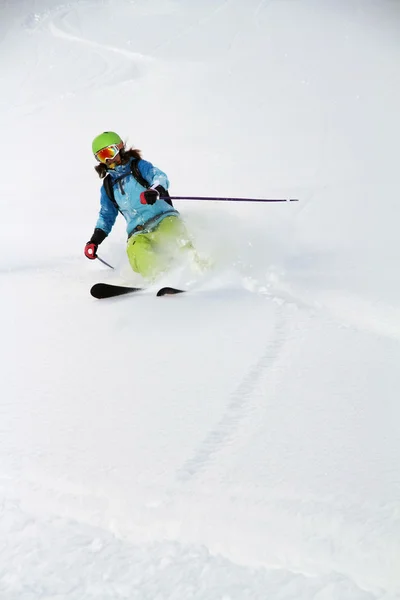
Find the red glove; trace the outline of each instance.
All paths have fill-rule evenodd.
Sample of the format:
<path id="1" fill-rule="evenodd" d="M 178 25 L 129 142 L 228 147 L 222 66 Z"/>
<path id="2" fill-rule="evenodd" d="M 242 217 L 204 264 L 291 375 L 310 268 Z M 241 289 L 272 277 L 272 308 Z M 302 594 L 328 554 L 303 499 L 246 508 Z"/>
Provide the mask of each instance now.
<path id="1" fill-rule="evenodd" d="M 97 252 L 98 244 L 92 243 L 93 242 L 88 242 L 85 247 L 84 252 L 85 256 L 89 259 L 92 260 L 97 258 Z"/>
<path id="2" fill-rule="evenodd" d="M 155 189 L 150 189 L 143 191 L 140 195 L 140 202 L 143 204 L 147 204 L 152 205 L 157 201 L 160 196 L 159 192 Z"/>

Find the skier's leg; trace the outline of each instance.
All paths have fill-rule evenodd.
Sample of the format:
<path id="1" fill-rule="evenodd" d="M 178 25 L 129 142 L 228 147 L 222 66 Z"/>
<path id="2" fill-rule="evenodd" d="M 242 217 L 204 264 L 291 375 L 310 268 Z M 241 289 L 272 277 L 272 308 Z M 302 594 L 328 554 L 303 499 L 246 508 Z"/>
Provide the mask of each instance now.
<path id="1" fill-rule="evenodd" d="M 162 262 L 156 248 L 151 239 L 151 234 L 141 233 L 128 238 L 127 253 L 130 264 L 134 271 L 142 275 L 146 279 L 153 279 L 163 267 Z"/>
<path id="2" fill-rule="evenodd" d="M 153 279 L 162 272 L 168 269 L 172 263 L 179 255 L 188 253 L 195 266 L 203 271 L 208 265 L 198 255 L 194 248 L 188 232 L 184 223 L 179 217 L 173 216 L 169 216 L 164 218 L 154 230 L 148 233 L 140 233 L 129 238 L 127 248 L 127 253 L 129 261 L 133 270 L 147 279 Z"/>
<path id="3" fill-rule="evenodd" d="M 170 216 L 163 219 L 156 229 L 152 233 L 152 240 L 163 253 L 163 255 L 169 255 L 171 260 L 183 255 L 188 255 L 191 260 L 193 265 L 197 270 L 204 271 L 210 268 L 212 265 L 211 261 L 200 257 L 194 246 L 189 233 L 183 220 L 177 216 Z"/>
<path id="4" fill-rule="evenodd" d="M 154 231 L 150 234 L 152 240 L 163 252 L 167 252 L 170 254 L 176 254 L 176 249 L 193 249 L 193 245 L 185 225 L 181 218 L 177 216 L 168 216 L 163 219 Z"/>

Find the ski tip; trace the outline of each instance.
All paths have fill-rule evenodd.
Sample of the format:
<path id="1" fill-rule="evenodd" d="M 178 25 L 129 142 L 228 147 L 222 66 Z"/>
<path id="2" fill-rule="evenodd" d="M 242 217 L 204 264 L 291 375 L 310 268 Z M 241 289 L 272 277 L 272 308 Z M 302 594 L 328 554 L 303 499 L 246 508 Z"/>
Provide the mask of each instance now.
<path id="1" fill-rule="evenodd" d="M 158 291 L 156 295 L 159 297 L 162 296 L 169 295 L 173 295 L 183 293 L 186 291 L 184 290 L 171 287 L 164 287 L 159 290 Z"/>
<path id="2" fill-rule="evenodd" d="M 96 283 L 91 287 L 90 292 L 91 296 L 97 299 L 99 299 L 103 298 L 103 285 L 105 284 L 100 283 Z"/>

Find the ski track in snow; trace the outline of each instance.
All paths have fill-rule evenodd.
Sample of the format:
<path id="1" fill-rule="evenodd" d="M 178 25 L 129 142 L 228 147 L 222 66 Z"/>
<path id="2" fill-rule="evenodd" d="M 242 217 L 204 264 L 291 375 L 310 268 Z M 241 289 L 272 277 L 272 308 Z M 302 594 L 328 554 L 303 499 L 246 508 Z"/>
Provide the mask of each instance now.
<path id="1" fill-rule="evenodd" d="M 331 290 L 325 293 L 317 291 L 313 294 L 294 285 L 289 281 L 280 281 L 276 278 L 271 287 L 271 292 L 284 301 L 292 302 L 300 309 L 305 308 L 317 314 L 324 314 L 342 325 L 375 335 L 386 337 L 400 341 L 400 308 L 377 302 L 374 303 L 362 297 L 345 290 Z"/>
<path id="2" fill-rule="evenodd" d="M 87 39 L 78 36 L 67 32 L 65 26 L 64 28 L 57 26 L 55 21 L 56 15 L 49 17 L 48 30 L 56 37 L 66 40 L 83 44 L 101 51 L 103 56 L 103 52 L 111 52 L 129 59 L 137 64 L 138 69 L 136 73 L 139 77 L 140 73 L 139 67 L 140 63 L 151 63 L 154 59 L 143 54 L 122 49 L 115 46 L 111 46 Z M 63 9 L 57 16 L 61 21 L 61 23 L 67 18 L 68 12 Z M 109 70 L 111 73 L 111 66 Z"/>
<path id="3" fill-rule="evenodd" d="M 206 437 L 192 457 L 184 463 L 177 473 L 177 480 L 184 483 L 195 477 L 208 466 L 216 454 L 222 450 L 227 444 L 234 443 L 236 433 L 243 421 L 249 418 L 256 408 L 252 405 L 252 395 L 260 380 L 268 375 L 268 371 L 273 370 L 275 365 L 279 358 L 281 348 L 285 342 L 288 324 L 287 319 L 280 305 L 275 316 L 276 320 L 272 337 L 268 340 L 263 355 L 249 371 L 237 388 L 230 395 L 224 414 L 216 426 Z"/>
<path id="4" fill-rule="evenodd" d="M 54 39 L 73 44 L 79 44 L 93 50 L 103 64 L 102 68 L 92 73 L 86 69 L 84 78 L 75 77 L 67 91 L 60 93 L 56 96 L 51 95 L 35 102 L 16 102 L 11 110 L 18 113 L 30 114 L 48 107 L 58 100 L 62 99 L 66 96 L 70 97 L 83 92 L 106 86 L 116 85 L 143 77 L 155 61 L 152 57 L 95 41 L 79 36 L 74 32 L 70 32 L 65 22 L 69 16 L 77 8 L 72 4 L 63 4 L 26 18 L 23 26 L 28 30 L 34 30 L 42 33 L 49 32 Z M 40 65 L 40 49 L 36 45 L 34 51 L 36 55 L 36 64 L 30 68 L 24 80 L 20 85 L 21 90 L 27 87 L 28 82 L 34 83 L 34 75 Z M 85 7 L 93 6 L 94 11 L 97 5 L 88 2 Z M 44 40 L 39 38 L 38 46 L 43 47 Z M 109 57 L 114 54 L 114 61 Z"/>

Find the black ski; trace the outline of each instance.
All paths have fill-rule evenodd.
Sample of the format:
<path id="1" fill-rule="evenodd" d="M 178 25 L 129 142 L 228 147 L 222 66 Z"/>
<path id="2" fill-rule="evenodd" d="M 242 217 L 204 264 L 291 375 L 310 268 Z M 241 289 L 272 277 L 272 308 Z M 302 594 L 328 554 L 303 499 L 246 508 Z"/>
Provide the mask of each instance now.
<path id="1" fill-rule="evenodd" d="M 160 289 L 159 289 L 156 295 L 157 297 L 168 295 L 173 295 L 185 292 L 185 290 L 175 288 L 171 287 L 164 287 Z"/>
<path id="2" fill-rule="evenodd" d="M 144 288 L 131 287 L 125 286 L 113 285 L 105 283 L 95 283 L 90 290 L 92 296 L 97 299 L 105 299 L 127 294 L 134 292 L 140 291 Z"/>
<path id="3" fill-rule="evenodd" d="M 106 283 L 98 283 L 94 284 L 90 290 L 92 296 L 97 299 L 102 299 L 111 298 L 115 297 L 145 290 L 145 288 L 132 287 L 108 284 Z M 179 289 L 170 287 L 164 287 L 159 289 L 156 295 L 159 296 L 172 295 L 182 293 L 186 290 Z"/>

